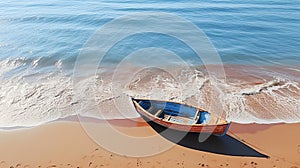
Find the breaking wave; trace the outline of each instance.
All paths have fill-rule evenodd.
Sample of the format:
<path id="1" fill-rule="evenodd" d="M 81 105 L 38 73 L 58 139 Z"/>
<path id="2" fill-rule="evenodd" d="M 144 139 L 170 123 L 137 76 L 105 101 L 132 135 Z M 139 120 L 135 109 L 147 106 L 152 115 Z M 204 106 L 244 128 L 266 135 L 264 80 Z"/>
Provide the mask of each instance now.
<path id="1" fill-rule="evenodd" d="M 106 119 L 129 118 L 134 118 L 139 116 L 134 109 L 130 101 L 130 97 L 143 98 L 150 98 L 179 101 L 206 109 L 212 112 L 221 111 L 218 115 L 222 115 L 231 121 L 242 123 L 274 123 L 281 122 L 292 123 L 300 121 L 300 99 L 299 70 L 280 67 L 261 67 L 233 65 L 225 65 L 226 78 L 219 78 L 216 76 L 209 76 L 205 70 L 205 66 L 184 68 L 178 67 L 170 67 L 165 70 L 153 67 L 148 68 L 137 71 L 137 67 L 130 66 L 118 72 L 109 69 L 101 70 L 95 75 L 90 75 L 83 77 L 78 83 L 73 83 L 73 78 L 60 71 L 59 60 L 52 62 L 57 71 L 51 71 L 51 73 L 38 73 L 32 74 L 27 72 L 35 67 L 34 60 L 32 60 L 29 68 L 24 66 L 24 60 L 20 59 L 13 60 L 7 59 L 0 62 L 1 69 L 0 74 L 0 127 L 4 128 L 25 126 L 25 127 L 38 125 L 77 114 L 84 116 Z"/>

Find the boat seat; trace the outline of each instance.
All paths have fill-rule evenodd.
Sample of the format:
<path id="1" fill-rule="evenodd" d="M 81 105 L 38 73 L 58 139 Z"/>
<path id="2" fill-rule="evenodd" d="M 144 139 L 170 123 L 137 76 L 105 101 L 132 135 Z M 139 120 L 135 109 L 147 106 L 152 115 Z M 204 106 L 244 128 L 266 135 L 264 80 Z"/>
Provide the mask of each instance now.
<path id="1" fill-rule="evenodd" d="M 170 121 L 176 123 L 185 124 L 189 125 L 194 124 L 197 122 L 195 120 L 179 116 L 171 116 L 169 120 Z"/>
<path id="2" fill-rule="evenodd" d="M 160 115 L 163 111 L 164 110 L 160 109 L 153 115 L 156 117 L 160 116 Z"/>
<path id="3" fill-rule="evenodd" d="M 194 119 L 194 120 L 193 124 L 197 124 L 198 121 L 200 117 L 198 116 L 197 115 Z"/>

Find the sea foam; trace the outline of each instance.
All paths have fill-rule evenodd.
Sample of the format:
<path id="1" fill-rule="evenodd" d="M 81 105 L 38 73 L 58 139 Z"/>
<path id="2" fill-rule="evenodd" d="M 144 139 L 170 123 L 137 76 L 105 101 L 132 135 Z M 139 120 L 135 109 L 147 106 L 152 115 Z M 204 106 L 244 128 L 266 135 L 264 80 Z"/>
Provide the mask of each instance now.
<path id="1" fill-rule="evenodd" d="M 227 118 L 230 121 L 241 123 L 276 123 L 281 122 L 292 123 L 300 121 L 300 89 L 299 82 L 294 80 L 299 74 L 278 68 L 278 72 L 274 77 L 274 67 L 264 67 L 264 73 L 260 68 L 259 72 L 252 71 L 244 69 L 253 69 L 253 67 L 242 67 L 237 65 L 225 66 L 226 78 L 220 78 L 208 74 L 203 67 L 191 67 L 187 68 L 177 67 L 172 67 L 166 70 L 150 67 L 134 73 L 137 68 L 132 66 L 119 70 L 121 73 L 111 70 L 100 71 L 95 75 L 90 75 L 83 77 L 75 83 L 72 76 L 67 76 L 58 70 L 51 73 L 38 73 L 29 75 L 26 71 L 7 77 L 7 73 L 23 65 L 20 61 L 4 60 L 0 62 L 1 66 L 0 95 L 0 127 L 4 128 L 17 127 L 27 127 L 34 126 L 70 116 L 78 115 L 102 119 L 127 119 L 139 117 L 130 100 L 131 97 L 140 98 L 149 98 L 182 102 L 199 107 Z M 239 76 L 236 72 L 243 74 Z M 293 74 L 288 76 L 285 74 Z"/>

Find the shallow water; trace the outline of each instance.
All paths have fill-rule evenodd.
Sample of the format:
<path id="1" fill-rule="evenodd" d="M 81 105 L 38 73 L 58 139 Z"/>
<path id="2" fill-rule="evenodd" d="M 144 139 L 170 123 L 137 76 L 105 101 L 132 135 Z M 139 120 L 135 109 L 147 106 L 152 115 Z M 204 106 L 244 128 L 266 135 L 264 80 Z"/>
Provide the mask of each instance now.
<path id="1" fill-rule="evenodd" d="M 33 126 L 75 114 L 79 111 L 84 115 L 100 118 L 130 118 L 138 116 L 130 104 L 128 97 L 150 97 L 158 99 L 171 99 L 185 102 L 202 107 L 225 117 L 232 121 L 244 123 L 255 122 L 263 123 L 284 122 L 300 122 L 299 100 L 300 31 L 300 1 L 225 1 L 151 1 L 145 2 L 123 1 L 97 1 L 91 0 L 82 2 L 77 0 L 65 1 L 39 1 L 35 0 L 26 2 L 12 0 L 0 1 L 0 127 Z M 181 42 L 169 36 L 155 33 L 137 34 L 124 39 L 115 45 L 106 56 L 96 75 L 87 68 L 80 76 L 80 81 L 73 85 L 73 69 L 78 56 L 86 42 L 98 28 L 118 17 L 136 12 L 165 12 L 180 16 L 198 26 L 207 36 L 215 47 L 225 65 L 226 79 L 215 76 L 207 75 L 202 61 L 196 56 L 194 51 Z M 192 66 L 173 68 L 181 65 L 176 60 L 172 61 L 163 57 L 156 60 L 155 64 L 166 68 L 165 70 L 150 68 L 135 72 L 141 60 L 129 62 L 130 66 L 122 66 L 120 75 L 111 69 L 119 64 L 123 56 L 145 47 L 160 47 L 175 53 Z M 214 99 L 219 100 L 212 105 Z M 110 79 L 113 73 L 115 78 Z"/>

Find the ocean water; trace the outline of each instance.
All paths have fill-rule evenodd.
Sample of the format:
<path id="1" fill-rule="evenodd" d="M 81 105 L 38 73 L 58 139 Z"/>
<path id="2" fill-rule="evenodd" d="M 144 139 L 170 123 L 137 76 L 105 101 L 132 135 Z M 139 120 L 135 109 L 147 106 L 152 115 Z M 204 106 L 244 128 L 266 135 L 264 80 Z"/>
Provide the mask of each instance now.
<path id="1" fill-rule="evenodd" d="M 198 1 L 194 0 L 182 1 L 116 1 L 75 0 L 63 1 L 59 0 L 29 1 L 5 0 L 0 2 L 0 127 L 34 126 L 80 113 L 80 115 L 99 118 L 131 118 L 139 117 L 130 104 L 128 97 L 149 97 L 159 99 L 171 99 L 203 107 L 224 116 L 229 120 L 241 123 L 249 123 L 254 122 L 263 123 L 286 122 L 292 123 L 300 121 L 300 29 L 300 1 L 269 0 L 235 1 L 224 0 L 212 1 Z M 98 29 L 117 18 L 123 16 L 133 14 L 138 12 L 167 13 L 181 17 L 194 24 L 204 32 L 214 46 L 225 66 L 226 80 L 217 75 L 209 76 L 204 68 L 214 65 L 206 65 L 196 56 L 193 50 L 181 42 L 169 36 L 157 33 L 137 34 L 129 37 L 114 45 L 99 67 L 96 75 L 86 67 L 86 71 L 82 71 L 75 84 L 73 72 L 77 58 L 88 41 Z M 120 62 L 124 56 L 149 47 L 161 47 L 166 50 L 159 50 L 156 55 L 178 54 L 189 66 L 182 66 L 177 60 L 165 59 L 169 57 L 153 57 L 152 62 L 157 67 L 145 67 L 141 69 L 139 63 L 146 60 L 125 59 L 120 67 Z M 112 31 L 112 35 L 117 31 L 125 31 L 121 26 L 118 30 Z M 156 68 L 164 66 L 166 70 Z M 152 25 L 158 27 L 162 25 Z M 104 41 L 108 39 L 99 39 Z"/>

